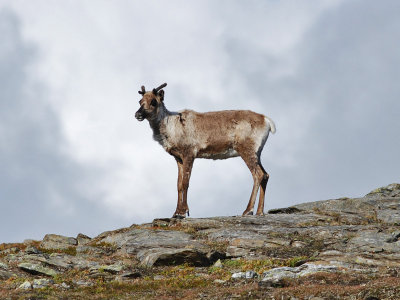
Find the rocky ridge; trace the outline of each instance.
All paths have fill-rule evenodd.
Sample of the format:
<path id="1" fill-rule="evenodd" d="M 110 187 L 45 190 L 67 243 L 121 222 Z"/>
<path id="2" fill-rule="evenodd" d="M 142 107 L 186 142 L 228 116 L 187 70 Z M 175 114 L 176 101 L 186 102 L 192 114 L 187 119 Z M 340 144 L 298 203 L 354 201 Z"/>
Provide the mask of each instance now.
<path id="1" fill-rule="evenodd" d="M 310 299 L 317 297 L 324 299 L 399 299 L 400 233 L 400 184 L 392 184 L 375 190 L 360 198 L 344 198 L 306 203 L 286 208 L 272 210 L 265 216 L 227 217 L 172 219 L 156 219 L 151 223 L 105 232 L 93 238 L 80 234 L 76 237 L 68 237 L 52 234 L 46 235 L 42 241 L 25 240 L 22 244 L 0 244 L 0 298 L 29 297 L 40 295 L 56 299 L 61 293 L 71 298 L 85 298 L 89 292 L 92 298 L 102 299 L 112 295 L 122 299 L 160 297 L 173 298 L 177 295 L 182 298 L 230 298 L 234 296 L 245 298 Z"/>

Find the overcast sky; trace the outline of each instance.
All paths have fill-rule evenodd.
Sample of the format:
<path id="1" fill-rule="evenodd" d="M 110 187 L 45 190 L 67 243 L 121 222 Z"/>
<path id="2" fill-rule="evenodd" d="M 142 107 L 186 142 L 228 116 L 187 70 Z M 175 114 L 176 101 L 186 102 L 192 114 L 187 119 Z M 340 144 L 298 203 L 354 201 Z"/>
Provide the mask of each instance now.
<path id="1" fill-rule="evenodd" d="M 297 203 L 349 196 L 362 196 L 377 187 L 400 181 L 400 83 L 400 2 L 396 0 L 233 1 L 19 1 L 1 1 L 0 8 L 0 188 L 1 213 L 0 242 L 21 241 L 28 238 L 42 239 L 46 232 L 74 236 L 80 232 L 94 237 L 103 231 L 150 221 L 157 217 L 170 217 L 176 209 L 176 162 L 154 141 L 147 121 L 139 122 L 134 118 L 140 96 L 137 92 L 143 84 L 148 90 L 166 81 L 165 104 L 172 111 L 188 108 L 198 111 L 230 109 L 250 109 L 269 116 L 276 122 L 277 132 L 269 137 L 261 159 L 270 176 L 266 197 L 266 209 L 289 206 Z M 247 205 L 252 186 L 251 174 L 240 157 L 223 161 L 195 160 L 188 196 L 191 216 L 200 217 L 241 214 Z"/>

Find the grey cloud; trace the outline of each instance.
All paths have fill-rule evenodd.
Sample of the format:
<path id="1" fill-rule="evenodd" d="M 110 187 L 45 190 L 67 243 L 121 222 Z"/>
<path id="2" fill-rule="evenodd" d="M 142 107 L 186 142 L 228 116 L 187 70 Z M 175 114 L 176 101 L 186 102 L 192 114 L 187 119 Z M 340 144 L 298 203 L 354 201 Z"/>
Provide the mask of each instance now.
<path id="1" fill-rule="evenodd" d="M 46 101 L 46 89 L 28 78 L 27 68 L 37 57 L 35 47 L 26 43 L 21 36 L 21 25 L 15 14 L 11 10 L 3 9 L 0 13 L 0 34 L 2 38 L 0 49 L 0 184 L 1 221 L 0 242 L 15 241 L 20 241 L 26 238 L 42 238 L 45 233 L 75 234 L 80 230 L 86 230 L 89 234 L 98 233 L 106 228 L 112 218 L 107 216 L 107 212 L 99 210 L 88 197 L 80 191 L 79 184 L 89 183 L 92 179 L 90 172 L 63 153 L 64 141 L 57 116 Z"/>
<path id="2" fill-rule="evenodd" d="M 277 79 L 271 79 L 268 72 L 280 62 L 265 54 L 261 49 L 247 48 L 240 41 L 226 40 L 233 67 L 242 79 L 253 87 L 253 97 L 258 97 L 259 105 L 267 110 L 272 107 L 276 112 L 296 107 L 317 110 L 311 121 L 307 131 L 299 143 L 287 144 L 296 158 L 296 165 L 288 168 L 282 168 L 273 163 L 273 158 L 268 158 L 273 170 L 271 176 L 270 195 L 273 206 L 281 206 L 298 202 L 350 195 L 355 196 L 368 192 L 372 188 L 399 180 L 400 160 L 398 156 L 400 141 L 397 137 L 400 127 L 397 114 L 400 110 L 400 89 L 398 84 L 399 72 L 400 21 L 397 16 L 400 6 L 397 1 L 388 1 L 384 4 L 373 1 L 347 1 L 338 7 L 323 14 L 307 33 L 295 49 L 298 66 L 293 75 Z M 305 126 L 306 122 L 302 124 L 291 124 L 291 130 L 296 131 L 298 127 Z M 279 130 L 279 118 L 277 124 L 278 130 L 277 135 L 288 134 Z M 279 113 L 280 118 L 284 119 L 284 113 Z"/>

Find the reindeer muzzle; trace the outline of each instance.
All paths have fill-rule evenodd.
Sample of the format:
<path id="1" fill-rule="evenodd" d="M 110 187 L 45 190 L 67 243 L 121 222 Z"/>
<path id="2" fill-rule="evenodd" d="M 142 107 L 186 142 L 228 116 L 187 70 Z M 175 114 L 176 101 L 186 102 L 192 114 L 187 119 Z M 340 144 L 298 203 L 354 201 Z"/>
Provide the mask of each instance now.
<path id="1" fill-rule="evenodd" d="M 143 109 L 143 105 L 135 114 L 135 118 L 139 121 L 143 121 L 145 118 L 146 117 L 145 112 Z"/>

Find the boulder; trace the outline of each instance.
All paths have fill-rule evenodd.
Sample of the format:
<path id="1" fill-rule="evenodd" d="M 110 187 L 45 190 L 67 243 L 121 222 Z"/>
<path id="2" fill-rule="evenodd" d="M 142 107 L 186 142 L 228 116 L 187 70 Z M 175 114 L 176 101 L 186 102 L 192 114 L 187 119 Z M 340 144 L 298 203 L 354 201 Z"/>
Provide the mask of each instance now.
<path id="1" fill-rule="evenodd" d="M 92 239 L 88 236 L 81 233 L 79 233 L 76 238 L 78 246 L 79 245 L 84 245 L 90 242 L 91 240 Z"/>
<path id="2" fill-rule="evenodd" d="M 48 249 L 66 249 L 77 246 L 78 244 L 78 240 L 72 237 L 67 237 L 59 235 L 53 234 L 46 234 L 44 238 L 40 245 L 41 248 Z"/>
<path id="3" fill-rule="evenodd" d="M 20 263 L 19 265 L 18 263 L 18 268 L 28 273 L 35 275 L 55 276 L 60 273 L 54 270 L 44 266 L 40 264 L 30 263 Z"/>
<path id="4" fill-rule="evenodd" d="M 142 265 L 149 267 L 154 266 L 177 265 L 184 264 L 186 263 L 190 265 L 197 266 L 209 266 L 210 262 L 207 257 L 207 253 L 194 249 L 186 249 L 188 248 L 176 249 L 159 248 L 155 249 L 140 251 L 137 256 L 140 261 Z"/>
<path id="5" fill-rule="evenodd" d="M 98 243 L 105 243 L 114 245 L 118 248 L 123 250 L 123 252 L 130 254 L 136 254 L 141 250 L 145 249 L 164 248 L 170 248 L 199 247 L 204 247 L 206 246 L 194 240 L 191 235 L 182 231 L 172 230 L 161 230 L 139 229 L 134 228 L 129 230 L 121 232 L 109 232 L 106 234 L 102 234 L 96 239 Z"/>
<path id="6" fill-rule="evenodd" d="M 318 273 L 335 272 L 339 272 L 339 267 L 332 265 L 324 265 L 307 263 L 297 267 L 281 267 L 272 269 L 267 271 L 263 273 L 263 277 L 261 285 L 268 286 L 276 286 L 280 284 L 284 279 L 292 279 Z"/>

